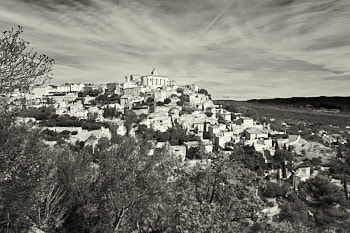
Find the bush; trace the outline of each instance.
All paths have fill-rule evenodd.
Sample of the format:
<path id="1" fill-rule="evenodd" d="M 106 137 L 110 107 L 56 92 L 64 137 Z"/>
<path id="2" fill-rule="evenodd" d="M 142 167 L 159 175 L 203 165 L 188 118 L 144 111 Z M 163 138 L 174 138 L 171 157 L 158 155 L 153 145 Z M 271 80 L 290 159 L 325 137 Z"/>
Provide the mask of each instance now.
<path id="1" fill-rule="evenodd" d="M 183 107 L 182 111 L 180 113 L 180 115 L 186 114 L 184 113 L 188 114 L 192 114 L 194 111 L 195 110 L 191 107 Z M 182 112 L 182 114 L 181 113 Z"/>
<path id="2" fill-rule="evenodd" d="M 157 141 L 160 142 L 166 142 L 170 140 L 171 136 L 170 132 L 168 131 L 164 131 L 166 132 L 157 132 L 156 136 L 157 135 L 158 135 L 157 137 Z"/>
<path id="3" fill-rule="evenodd" d="M 85 129 L 89 131 L 95 130 L 99 130 L 101 128 L 101 124 L 94 122 L 84 122 L 83 126 L 82 124 L 82 129 Z"/>
<path id="4" fill-rule="evenodd" d="M 175 91 L 177 91 L 177 93 L 179 93 L 183 94 L 184 90 L 183 88 L 179 88 Z"/>
<path id="5" fill-rule="evenodd" d="M 334 204 L 335 203 L 342 205 L 344 205 L 346 202 L 345 196 L 343 191 L 342 188 L 340 188 L 331 183 L 330 178 L 326 176 L 318 175 L 318 176 L 305 182 L 300 185 L 304 190 L 304 191 L 312 197 L 313 197 L 313 202 L 318 205 L 321 206 L 329 206 Z"/>
<path id="6" fill-rule="evenodd" d="M 286 192 L 287 192 L 285 188 L 280 186 L 279 184 L 271 182 L 267 182 L 266 187 L 261 192 L 262 196 L 269 198 L 273 198 L 284 197 L 286 196 Z"/>
<path id="7" fill-rule="evenodd" d="M 155 104 L 158 106 L 164 106 L 164 102 L 159 101 Z"/>
<path id="8" fill-rule="evenodd" d="M 171 101 L 171 99 L 167 98 L 164 100 L 164 104 L 169 104 Z"/>
<path id="9" fill-rule="evenodd" d="M 183 106 L 183 102 L 181 101 L 177 101 L 177 105 L 179 106 Z"/>
<path id="10" fill-rule="evenodd" d="M 205 113 L 207 117 L 210 117 L 214 114 L 211 112 L 205 112 Z"/>
<path id="11" fill-rule="evenodd" d="M 202 159 L 203 157 L 201 153 L 201 151 L 199 147 L 191 147 L 188 151 L 186 155 L 186 158 L 191 159 Z"/>
<path id="12" fill-rule="evenodd" d="M 209 95 L 208 91 L 204 89 L 200 89 L 198 92 L 198 93 L 207 95 L 208 96 Z"/>
<path id="13" fill-rule="evenodd" d="M 148 97 L 146 101 L 146 104 L 149 105 L 153 104 L 154 102 L 154 98 L 152 97 Z"/>
<path id="14" fill-rule="evenodd" d="M 78 133 L 78 131 L 73 131 L 72 130 L 71 135 L 77 135 Z"/>
<path id="15" fill-rule="evenodd" d="M 189 95 L 184 95 L 183 93 L 180 97 L 180 100 L 183 102 L 190 102 L 189 97 Z"/>
<path id="16" fill-rule="evenodd" d="M 69 135 L 70 133 L 71 132 L 67 130 L 63 130 L 61 133 L 61 135 Z"/>

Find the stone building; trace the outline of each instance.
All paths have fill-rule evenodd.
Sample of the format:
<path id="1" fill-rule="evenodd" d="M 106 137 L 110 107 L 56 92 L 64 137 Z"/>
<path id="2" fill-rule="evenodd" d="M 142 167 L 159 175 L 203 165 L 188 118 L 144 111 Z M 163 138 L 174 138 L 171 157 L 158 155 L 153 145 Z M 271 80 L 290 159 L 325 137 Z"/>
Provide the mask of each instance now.
<path id="1" fill-rule="evenodd" d="M 164 86 L 168 85 L 168 77 L 163 76 L 159 76 L 157 72 L 154 68 L 150 75 L 142 76 L 141 79 L 141 84 L 146 87 L 155 88 Z"/>

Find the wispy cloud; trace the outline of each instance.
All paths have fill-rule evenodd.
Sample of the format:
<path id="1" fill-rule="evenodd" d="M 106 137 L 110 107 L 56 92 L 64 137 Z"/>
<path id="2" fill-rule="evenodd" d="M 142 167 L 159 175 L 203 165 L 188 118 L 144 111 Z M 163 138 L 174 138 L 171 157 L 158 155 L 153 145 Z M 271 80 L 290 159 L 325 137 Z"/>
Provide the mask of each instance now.
<path id="1" fill-rule="evenodd" d="M 0 4 L 0 21 L 1 31 L 21 24 L 24 28 L 24 38 L 32 42 L 31 46 L 55 59 L 55 82 L 78 81 L 100 82 L 121 81 L 125 75 L 133 73 L 147 74 L 154 66 L 160 72 L 182 83 L 195 82 L 209 90 L 215 98 L 229 97 L 244 99 L 248 98 L 326 95 L 348 95 L 350 88 L 348 76 L 350 72 L 350 4 L 348 0 L 194 0 L 146 0 L 2 0 Z"/>

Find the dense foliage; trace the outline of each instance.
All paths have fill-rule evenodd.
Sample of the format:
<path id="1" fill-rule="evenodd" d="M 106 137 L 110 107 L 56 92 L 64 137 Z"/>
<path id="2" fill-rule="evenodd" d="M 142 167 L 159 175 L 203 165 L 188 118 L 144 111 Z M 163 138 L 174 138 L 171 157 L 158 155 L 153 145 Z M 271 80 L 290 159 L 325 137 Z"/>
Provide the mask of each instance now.
<path id="1" fill-rule="evenodd" d="M 281 149 L 275 144 L 277 150 L 273 165 L 278 169 L 282 169 L 283 179 L 266 181 L 263 174 L 268 168 L 261 154 L 254 150 L 254 146 L 228 145 L 230 149 L 229 153 L 217 153 L 208 158 L 200 147 L 189 148 L 187 159 L 195 159 L 197 163 L 190 161 L 181 162 L 164 148 L 150 153 L 152 147 L 151 140 L 169 141 L 170 145 L 181 145 L 190 140 L 198 140 L 176 124 L 165 132 L 157 132 L 143 125 L 138 125 L 135 138 L 129 135 L 133 127 L 146 117 L 131 111 L 125 111 L 124 117 L 127 134 L 123 136 L 117 135 L 117 125 L 110 124 L 112 138 L 99 138 L 95 147 L 78 141 L 73 145 L 62 140 L 54 146 L 47 146 L 46 141 L 63 139 L 77 133 L 67 131 L 57 132 L 37 127 L 32 127 L 32 123 L 20 123 L 16 116 L 33 117 L 44 125 L 52 124 L 56 126 L 78 125 L 84 128 L 92 129 L 100 125 L 90 119 L 82 122 L 74 117 L 55 115 L 53 108 L 25 109 L 18 113 L 11 111 L 0 96 L 0 232 L 27 232 L 31 229 L 59 233 L 73 232 L 77 233 L 156 232 L 238 232 L 246 233 L 261 232 L 291 233 L 296 232 L 350 232 L 348 195 L 346 184 L 350 171 L 350 156 L 341 150 L 335 160 L 329 161 L 330 169 L 296 185 L 295 180 L 286 178 L 286 169 L 293 171 L 293 154 L 286 148 Z M 25 86 L 45 77 L 51 63 L 45 57 L 32 74 L 44 74 L 23 79 L 21 74 L 13 76 L 14 85 L 1 84 L 0 91 L 13 89 L 21 83 Z M 25 46 L 25 42 L 17 38 L 21 31 L 15 32 L 6 33 L 0 48 L 1 55 L 10 56 L 10 66 L 18 63 L 16 56 L 8 54 L 9 38 L 18 46 Z M 343 177 L 343 185 L 334 185 L 328 174 Z M 266 209 L 276 209 L 275 214 L 271 216 L 264 214 Z M 109 96 L 97 98 L 98 102 L 104 103 Z M 186 95 L 182 95 L 182 104 L 188 102 Z M 149 99 L 150 106 L 155 100 Z M 309 163 L 318 163 L 310 159 Z M 28 62 L 33 55 L 29 54 Z M 178 93 L 185 92 L 179 89 Z"/>

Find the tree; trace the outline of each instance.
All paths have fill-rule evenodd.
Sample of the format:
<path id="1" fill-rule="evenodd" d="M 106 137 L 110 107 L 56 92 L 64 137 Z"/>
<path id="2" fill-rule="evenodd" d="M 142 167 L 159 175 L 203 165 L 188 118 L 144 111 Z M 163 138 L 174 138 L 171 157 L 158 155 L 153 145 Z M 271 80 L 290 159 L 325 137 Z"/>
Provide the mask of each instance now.
<path id="1" fill-rule="evenodd" d="M 183 94 L 184 90 L 183 88 L 177 88 L 176 92 L 177 90 L 177 93 L 179 93 Z"/>
<path id="2" fill-rule="evenodd" d="M 1 114 L 0 122 L 8 124 L 0 124 L 0 213 L 0 232 L 11 231 L 15 232 L 29 227 L 30 223 L 34 216 L 38 193 L 40 193 L 41 186 L 48 174 L 47 163 L 49 159 L 47 155 L 49 153 L 41 140 L 40 133 L 36 130 L 30 130 L 26 125 L 17 125 L 13 124 L 12 119 Z"/>
<path id="3" fill-rule="evenodd" d="M 31 50 L 29 52 L 27 47 L 29 43 L 21 38 L 20 36 L 23 31 L 19 25 L 17 30 L 12 29 L 9 31 L 5 31 L 0 38 L 0 93 L 4 93 L 10 92 L 17 88 L 23 90 L 27 90 L 31 84 L 42 84 L 51 78 L 52 65 L 54 64 L 54 60 L 45 55 L 38 55 L 38 53 Z"/>
<path id="4" fill-rule="evenodd" d="M 265 197 L 272 198 L 281 197 L 285 197 L 287 192 L 287 190 L 285 186 L 281 186 L 277 183 L 269 182 L 267 182 L 265 187 L 261 191 L 261 195 L 263 195 Z"/>
<path id="5" fill-rule="evenodd" d="M 134 111 L 127 111 L 125 115 L 125 126 L 127 130 L 127 133 L 129 133 L 131 129 L 133 124 L 138 120 L 138 116 L 137 115 Z"/>
<path id="6" fill-rule="evenodd" d="M 175 127 L 169 128 L 167 131 L 170 133 L 170 137 L 169 141 L 171 145 L 183 145 L 183 143 L 188 141 L 189 140 L 189 136 L 187 134 L 186 130 L 181 127 L 180 125 L 176 125 Z"/>
<path id="7" fill-rule="evenodd" d="M 157 141 L 162 142 L 166 142 L 170 140 L 171 136 L 170 132 L 169 131 L 161 132 L 157 131 L 156 133 L 157 137 Z"/>
<path id="8" fill-rule="evenodd" d="M 114 147 L 109 150 L 100 151 L 100 160 L 97 167 L 95 179 L 86 179 L 82 184 L 77 186 L 77 199 L 81 206 L 76 210 L 76 214 L 82 214 L 84 219 L 90 232 L 120 232 L 145 231 L 150 228 L 156 230 L 159 218 L 163 215 L 165 215 L 163 198 L 167 197 L 166 190 L 168 186 L 167 181 L 171 171 L 166 157 L 160 154 L 148 155 L 149 145 L 146 141 L 142 141 L 136 142 L 132 137 L 123 137 L 122 142 L 118 147 Z"/>
<path id="9" fill-rule="evenodd" d="M 148 105 L 152 105 L 154 102 L 154 98 L 152 97 L 148 97 L 146 101 L 147 106 Z"/>
<path id="10" fill-rule="evenodd" d="M 203 166 L 198 165 L 189 169 L 184 168 L 179 173 L 174 185 L 175 190 L 172 193 L 176 196 L 177 204 L 175 208 L 168 210 L 173 213 L 173 221 L 177 231 L 175 232 L 237 232 L 241 231 L 246 232 L 247 222 L 257 220 L 259 211 L 262 207 L 262 202 L 256 194 L 259 182 L 263 183 L 256 176 L 253 172 L 241 167 L 238 163 L 233 160 L 224 158 L 218 154 L 218 158 L 210 164 Z"/>
<path id="11" fill-rule="evenodd" d="M 211 112 L 205 112 L 205 113 L 207 117 L 210 117 L 214 114 Z"/>
<path id="12" fill-rule="evenodd" d="M 344 157 L 341 149 L 340 146 L 338 146 L 337 151 L 336 158 L 339 159 Z"/>
<path id="13" fill-rule="evenodd" d="M 279 145 L 277 140 L 276 139 L 275 143 L 274 147 L 275 145 L 275 149 L 276 151 L 279 150 Z"/>
<path id="14" fill-rule="evenodd" d="M 203 158 L 203 154 L 202 154 L 203 152 L 199 146 L 194 146 L 189 148 L 187 154 L 186 153 L 186 158 L 191 159 L 201 159 Z"/>
<path id="15" fill-rule="evenodd" d="M 314 178 L 309 180 L 302 184 L 301 188 L 305 190 L 313 199 L 313 202 L 319 205 L 320 206 L 329 206 L 333 204 L 333 203 L 344 204 L 345 202 L 345 198 L 343 194 L 341 189 L 333 184 L 331 182 L 329 178 L 324 176 L 319 175 Z"/>
<path id="16" fill-rule="evenodd" d="M 183 102 L 190 102 L 189 97 L 189 95 L 182 94 L 180 97 L 180 100 Z"/>
<path id="17" fill-rule="evenodd" d="M 207 95 L 208 97 L 209 94 L 207 90 L 205 89 L 199 89 L 198 93 Z"/>
<path id="18" fill-rule="evenodd" d="M 283 150 L 277 149 L 274 157 L 274 161 L 277 165 L 277 167 L 282 169 L 282 178 L 285 179 L 287 178 L 287 163 L 290 164 L 293 160 L 293 154 L 290 152 L 286 150 Z"/>
<path id="19" fill-rule="evenodd" d="M 159 101 L 155 104 L 158 106 L 164 106 L 164 102 Z"/>
<path id="20" fill-rule="evenodd" d="M 262 154 L 254 150 L 253 146 L 236 146 L 232 145 L 233 148 L 233 152 L 230 156 L 230 158 L 234 159 L 243 163 L 244 167 L 247 168 L 252 171 L 257 172 L 258 175 L 262 175 L 267 168 L 268 170 L 268 167 Z"/>
<path id="21" fill-rule="evenodd" d="M 164 100 L 164 104 L 169 104 L 171 101 L 171 99 L 167 98 Z"/>
<path id="22" fill-rule="evenodd" d="M 183 102 L 181 101 L 177 101 L 177 105 L 179 106 L 183 106 Z"/>

